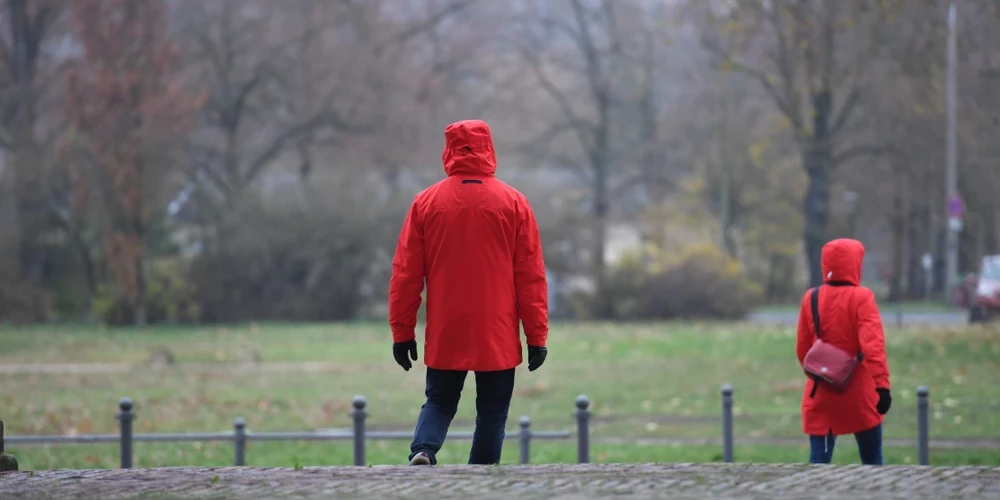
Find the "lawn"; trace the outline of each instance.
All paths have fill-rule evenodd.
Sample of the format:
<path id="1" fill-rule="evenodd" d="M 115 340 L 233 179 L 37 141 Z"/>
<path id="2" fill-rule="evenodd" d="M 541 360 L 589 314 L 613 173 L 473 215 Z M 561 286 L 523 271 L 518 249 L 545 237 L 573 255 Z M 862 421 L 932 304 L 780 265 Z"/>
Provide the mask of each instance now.
<path id="1" fill-rule="evenodd" d="M 369 429 L 410 431 L 422 400 L 423 366 L 406 373 L 392 362 L 387 328 L 379 323 L 305 325 L 269 324 L 220 327 L 160 327 L 138 330 L 89 327 L 0 327 L 0 368 L 18 364 L 57 363 L 128 363 L 134 365 L 125 372 L 80 374 L 0 373 L 0 414 L 10 435 L 116 433 L 116 400 L 126 395 L 136 402 L 136 432 L 207 432 L 231 429 L 234 418 L 245 417 L 251 430 L 297 431 L 350 427 L 350 400 L 357 393 L 369 398 Z M 537 430 L 572 429 L 573 399 L 583 393 L 593 400 L 593 461 L 708 461 L 720 459 L 720 447 L 651 445 L 658 439 L 682 437 L 717 438 L 720 434 L 720 385 L 729 381 L 735 389 L 736 437 L 757 439 L 761 444 L 736 446 L 737 461 L 802 462 L 808 454 L 802 446 L 772 446 L 764 437 L 801 437 L 798 409 L 804 379 L 794 357 L 794 329 L 741 323 L 585 324 L 553 324 L 548 363 L 534 374 L 520 368 L 509 428 L 516 429 L 516 417 L 528 414 Z M 1000 331 L 963 326 L 942 329 L 886 327 L 887 344 L 895 404 L 886 419 L 885 437 L 913 439 L 916 434 L 916 387 L 923 383 L 931 388 L 931 438 L 997 438 L 1000 427 Z M 326 443 L 250 443 L 247 452 L 248 465 L 285 466 L 351 463 L 351 443 L 339 441 Z M 13 449 L 25 469 L 113 467 L 118 463 L 115 445 L 73 444 Z M 136 466 L 232 464 L 232 446 L 227 443 L 136 443 Z M 932 449 L 932 463 L 1000 464 L 1000 449 Z M 563 462 L 576 460 L 572 441 L 534 442 L 533 462 Z M 407 441 L 370 442 L 368 460 L 373 463 L 399 463 L 406 458 Z M 453 429 L 471 430 L 474 414 L 472 377 Z M 469 441 L 449 441 L 441 455 L 442 462 L 463 462 Z M 172 368 L 154 368 L 146 362 L 155 349 L 169 349 L 177 362 Z M 840 439 L 836 461 L 857 462 L 853 438 Z M 887 448 L 887 460 L 897 464 L 916 460 L 913 448 Z M 255 352 L 263 364 L 259 370 L 228 370 Z M 516 442 L 512 442 L 503 461 L 517 461 Z M 621 443 L 641 439 L 644 445 Z"/>

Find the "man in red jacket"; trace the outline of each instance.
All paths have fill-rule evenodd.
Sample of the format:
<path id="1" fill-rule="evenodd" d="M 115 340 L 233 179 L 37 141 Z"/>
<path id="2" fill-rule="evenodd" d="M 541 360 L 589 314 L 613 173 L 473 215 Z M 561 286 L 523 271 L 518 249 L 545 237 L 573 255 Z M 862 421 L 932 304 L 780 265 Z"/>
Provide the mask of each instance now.
<path id="1" fill-rule="evenodd" d="M 415 196 L 400 232 L 393 263 L 389 294 L 389 320 L 394 341 L 393 352 L 395 360 L 407 372 L 417 358 L 416 317 L 425 283 L 427 288 L 425 343 L 426 399 L 417 421 L 409 459 L 412 465 L 434 465 L 456 410 L 468 371 L 475 372 L 477 417 L 469 464 L 492 464 L 499 463 L 514 383 L 515 368 L 522 363 L 519 321 L 523 324 L 528 350 L 528 370 L 534 371 L 545 361 L 548 329 L 547 288 L 540 238 L 534 214 L 524 195 L 495 177 L 496 158 L 490 130 L 485 121 L 467 120 L 450 124 L 445 130 L 445 146 L 441 157 L 447 177 Z"/>

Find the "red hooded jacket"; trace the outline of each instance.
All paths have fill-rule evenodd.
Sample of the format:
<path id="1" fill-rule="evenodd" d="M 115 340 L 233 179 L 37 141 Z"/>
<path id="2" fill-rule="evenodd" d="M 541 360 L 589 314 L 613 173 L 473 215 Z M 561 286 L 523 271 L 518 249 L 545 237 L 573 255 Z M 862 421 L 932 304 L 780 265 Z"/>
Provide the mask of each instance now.
<path id="1" fill-rule="evenodd" d="M 527 345 L 545 347 L 548 332 L 547 285 L 539 232 L 533 212 L 526 198 L 515 189 L 495 178 L 496 157 L 489 127 L 484 121 L 468 120 L 454 123 L 445 128 L 445 146 L 441 157 L 447 178 L 424 190 L 415 197 L 403 224 L 394 256 L 389 294 L 389 321 L 395 343 L 414 339 L 417 314 L 426 280 L 427 295 L 424 361 L 428 367 L 445 370 L 494 371 L 514 368 L 522 362 L 519 321 L 523 324 Z"/>
<path id="2" fill-rule="evenodd" d="M 881 318 L 873 292 L 868 288 L 860 286 L 862 265 L 865 249 L 859 241 L 851 239 L 837 239 L 825 244 L 821 256 L 825 285 L 820 288 L 818 303 L 821 332 L 824 341 L 850 353 L 862 352 L 864 357 L 844 393 L 835 393 L 821 384 L 811 398 L 814 381 L 807 377 L 802 402 L 803 431 L 810 435 L 825 435 L 831 431 L 836 435 L 850 434 L 870 429 L 881 423 L 884 417 L 877 412 L 878 395 L 875 388 L 890 389 L 890 384 Z M 808 290 L 802 300 L 798 325 L 796 350 L 800 366 L 815 340 L 810 295 Z"/>

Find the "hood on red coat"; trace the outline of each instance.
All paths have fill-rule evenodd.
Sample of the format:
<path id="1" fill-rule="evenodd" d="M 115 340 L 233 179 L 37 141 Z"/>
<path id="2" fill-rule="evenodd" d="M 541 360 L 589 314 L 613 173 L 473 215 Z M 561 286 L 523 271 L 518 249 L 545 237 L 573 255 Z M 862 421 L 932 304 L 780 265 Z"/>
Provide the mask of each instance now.
<path id="1" fill-rule="evenodd" d="M 860 285 L 862 265 L 865 253 L 865 248 L 859 240 L 842 238 L 830 241 L 822 249 L 821 263 L 825 282 L 847 282 L 856 286 Z"/>
<path id="2" fill-rule="evenodd" d="M 444 129 L 445 144 L 442 154 L 442 161 L 445 172 L 448 176 L 459 175 L 494 175 L 496 170 L 496 156 L 489 126 L 482 120 L 465 120 L 450 124 Z"/>

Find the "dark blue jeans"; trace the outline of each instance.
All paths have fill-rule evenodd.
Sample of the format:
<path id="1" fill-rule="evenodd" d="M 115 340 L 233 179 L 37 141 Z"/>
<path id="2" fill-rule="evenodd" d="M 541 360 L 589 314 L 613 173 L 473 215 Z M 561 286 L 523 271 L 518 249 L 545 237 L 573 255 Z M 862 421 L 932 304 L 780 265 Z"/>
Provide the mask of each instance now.
<path id="1" fill-rule="evenodd" d="M 854 434 L 857 443 L 862 464 L 869 465 L 883 465 L 882 448 L 882 427 L 880 423 L 871 429 Z M 836 437 L 831 433 L 826 436 L 810 436 L 810 451 L 809 462 L 815 464 L 829 464 L 832 459 Z"/>
<path id="2" fill-rule="evenodd" d="M 500 461 L 508 413 L 513 391 L 515 369 L 493 372 L 476 372 L 476 407 L 477 413 L 474 435 L 468 464 L 496 464 Z M 421 408 L 411 445 L 410 460 L 417 453 L 423 451 L 430 456 L 432 464 L 437 464 L 436 456 L 443 444 L 450 425 L 456 413 L 466 377 L 468 372 L 443 370 L 427 368 L 425 391 L 426 402 Z"/>

